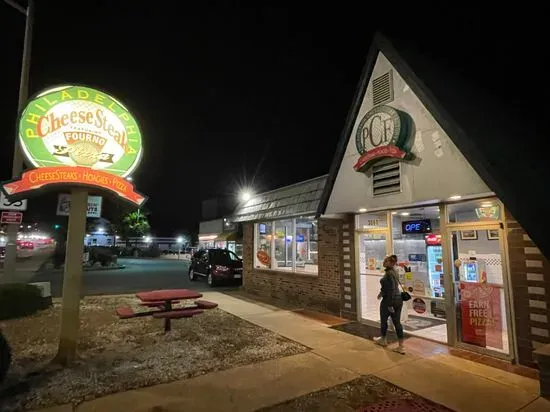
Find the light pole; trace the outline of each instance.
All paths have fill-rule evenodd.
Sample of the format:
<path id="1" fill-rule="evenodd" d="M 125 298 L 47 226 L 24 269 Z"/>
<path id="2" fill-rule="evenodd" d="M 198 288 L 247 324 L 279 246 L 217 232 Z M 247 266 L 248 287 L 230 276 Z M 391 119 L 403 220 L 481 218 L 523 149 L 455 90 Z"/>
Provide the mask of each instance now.
<path id="1" fill-rule="evenodd" d="M 18 104 L 18 113 L 21 113 L 28 98 L 29 80 L 32 42 L 32 33 L 34 17 L 34 0 L 28 0 L 26 9 L 12 0 L 3 0 L 9 5 L 26 15 L 26 20 L 20 82 Z M 7 226 L 7 239 L 4 266 L 4 275 L 10 278 L 14 277 L 16 267 L 17 241 L 18 225 L 11 224 Z M 21 148 L 20 148 L 18 136 L 16 135 L 14 146 L 12 170 L 12 177 L 16 178 L 22 173 L 23 165 L 23 160 Z"/>
<path id="2" fill-rule="evenodd" d="M 177 238 L 178 250 L 178 260 L 180 260 L 181 246 L 183 242 L 183 238 L 184 237 L 180 236 Z"/>

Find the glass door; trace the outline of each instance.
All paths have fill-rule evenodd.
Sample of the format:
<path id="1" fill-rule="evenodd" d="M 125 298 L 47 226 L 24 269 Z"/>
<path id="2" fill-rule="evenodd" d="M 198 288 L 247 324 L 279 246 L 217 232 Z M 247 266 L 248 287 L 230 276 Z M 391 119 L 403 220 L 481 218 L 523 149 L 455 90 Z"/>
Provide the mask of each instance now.
<path id="1" fill-rule="evenodd" d="M 458 346 L 466 346 L 471 349 L 483 352 L 489 352 L 493 355 L 507 358 L 511 357 L 512 352 L 510 336 L 510 321 L 509 314 L 507 273 L 503 239 L 503 231 L 498 223 L 485 225 L 460 226 L 460 228 L 449 228 L 453 284 L 454 306 L 454 314 L 456 321 L 456 342 Z"/>
<path id="2" fill-rule="evenodd" d="M 379 311 L 379 303 L 377 296 L 380 290 L 380 280 L 384 273 L 382 262 L 387 254 L 387 234 L 386 230 L 374 230 L 370 231 L 358 233 L 358 251 L 359 249 L 358 259 L 360 279 L 361 307 L 361 319 L 379 322 L 380 318 Z"/>

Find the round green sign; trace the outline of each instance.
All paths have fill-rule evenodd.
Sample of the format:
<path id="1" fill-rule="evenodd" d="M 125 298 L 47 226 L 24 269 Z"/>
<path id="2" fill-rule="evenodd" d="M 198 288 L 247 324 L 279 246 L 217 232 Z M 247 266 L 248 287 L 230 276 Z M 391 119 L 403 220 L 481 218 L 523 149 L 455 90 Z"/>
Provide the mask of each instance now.
<path id="1" fill-rule="evenodd" d="M 123 104 L 111 96 L 99 90 L 81 86 L 64 85 L 42 91 L 31 99 L 20 116 L 18 133 L 21 146 L 29 162 L 36 167 L 69 166 L 83 166 L 124 177 L 128 176 L 137 168 L 142 156 L 142 136 L 136 120 Z"/>

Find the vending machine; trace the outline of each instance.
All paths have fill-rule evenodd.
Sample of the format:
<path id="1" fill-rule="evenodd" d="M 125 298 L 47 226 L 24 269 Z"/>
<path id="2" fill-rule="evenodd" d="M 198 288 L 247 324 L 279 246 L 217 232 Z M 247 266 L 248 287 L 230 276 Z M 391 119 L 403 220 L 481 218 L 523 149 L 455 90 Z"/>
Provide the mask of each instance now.
<path id="1" fill-rule="evenodd" d="M 479 283 L 487 281 L 486 268 L 485 262 L 482 260 L 478 260 L 474 258 L 471 258 L 467 261 L 463 262 L 460 268 L 460 280 L 466 282 L 472 282 Z"/>
<path id="2" fill-rule="evenodd" d="M 425 237 L 426 243 L 427 266 L 430 285 L 432 292 L 432 297 L 443 298 L 444 296 L 444 285 L 443 262 L 443 258 L 441 242 L 441 236 L 439 235 L 430 234 Z"/>

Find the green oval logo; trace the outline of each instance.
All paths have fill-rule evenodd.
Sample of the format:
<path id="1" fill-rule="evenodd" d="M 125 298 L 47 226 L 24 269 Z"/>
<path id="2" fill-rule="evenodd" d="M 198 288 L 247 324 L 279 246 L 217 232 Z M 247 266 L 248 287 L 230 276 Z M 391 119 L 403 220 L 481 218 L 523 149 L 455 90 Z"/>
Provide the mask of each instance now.
<path id="1" fill-rule="evenodd" d="M 128 176 L 137 168 L 142 156 L 142 135 L 135 119 L 125 106 L 113 97 L 101 91 L 86 87 L 66 85 L 51 88 L 41 92 L 31 99 L 23 111 L 19 120 L 19 140 L 28 161 L 35 167 L 68 166 L 83 166 L 124 177 Z"/>

